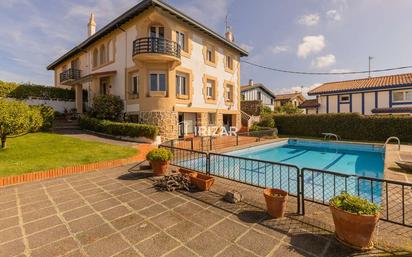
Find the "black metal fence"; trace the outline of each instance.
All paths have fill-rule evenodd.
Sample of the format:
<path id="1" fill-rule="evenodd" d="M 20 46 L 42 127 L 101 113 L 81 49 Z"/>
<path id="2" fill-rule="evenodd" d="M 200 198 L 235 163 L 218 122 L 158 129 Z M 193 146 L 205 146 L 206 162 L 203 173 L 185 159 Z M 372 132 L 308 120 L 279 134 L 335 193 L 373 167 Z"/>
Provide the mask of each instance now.
<path id="1" fill-rule="evenodd" d="M 324 205 L 328 205 L 331 198 L 343 192 L 347 192 L 353 195 L 357 195 L 363 198 L 371 201 L 381 206 L 381 220 L 409 227 L 412 227 L 412 183 L 360 176 L 344 174 L 322 170 L 306 168 L 299 169 L 297 166 L 273 162 L 240 157 L 216 153 L 193 150 L 166 145 L 159 146 L 166 148 L 172 151 L 174 155 L 173 159 L 171 163 L 176 166 L 190 169 L 242 183 L 264 188 L 278 188 L 286 191 L 292 196 L 297 197 L 297 213 L 305 215 L 305 201 L 312 202 Z"/>
<path id="2" fill-rule="evenodd" d="M 179 44 L 173 41 L 168 40 L 163 38 L 153 37 L 144 37 L 146 38 L 142 38 L 136 39 L 133 43 L 133 55 L 148 53 L 153 53 L 164 54 L 179 58 L 181 57 L 181 48 Z"/>

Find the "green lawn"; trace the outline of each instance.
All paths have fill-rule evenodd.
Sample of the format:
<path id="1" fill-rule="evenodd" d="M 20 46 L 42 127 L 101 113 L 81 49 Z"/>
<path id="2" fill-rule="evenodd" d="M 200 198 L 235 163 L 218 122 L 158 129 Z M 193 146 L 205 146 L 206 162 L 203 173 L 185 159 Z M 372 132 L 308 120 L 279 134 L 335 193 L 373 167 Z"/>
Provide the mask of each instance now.
<path id="1" fill-rule="evenodd" d="M 132 156 L 136 154 L 138 150 L 128 147 L 111 145 L 98 142 L 86 141 L 67 136 L 48 133 L 34 133 L 20 137 L 7 139 L 7 148 L 0 151 L 0 176 L 16 175 L 34 171 L 45 170 L 60 167 L 73 166 L 79 164 L 83 164 L 96 162 L 104 160 L 113 160 Z"/>

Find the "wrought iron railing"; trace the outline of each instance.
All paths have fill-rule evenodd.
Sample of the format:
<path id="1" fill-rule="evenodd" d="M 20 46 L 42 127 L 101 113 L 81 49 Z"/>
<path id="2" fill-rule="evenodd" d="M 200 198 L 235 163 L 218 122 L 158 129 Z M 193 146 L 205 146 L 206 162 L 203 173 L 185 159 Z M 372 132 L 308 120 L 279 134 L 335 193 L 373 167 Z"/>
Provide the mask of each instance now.
<path id="1" fill-rule="evenodd" d="M 151 53 L 164 54 L 179 58 L 181 57 L 181 49 L 180 45 L 175 42 L 163 38 L 151 37 L 148 37 L 144 38 L 140 38 L 134 41 L 133 44 L 133 56 L 136 55 L 140 54 Z"/>
<path id="2" fill-rule="evenodd" d="M 75 69 L 71 68 L 66 70 L 61 73 L 60 74 L 60 81 L 61 83 L 66 82 L 70 80 L 77 80 L 81 78 L 81 71 L 79 69 Z"/>

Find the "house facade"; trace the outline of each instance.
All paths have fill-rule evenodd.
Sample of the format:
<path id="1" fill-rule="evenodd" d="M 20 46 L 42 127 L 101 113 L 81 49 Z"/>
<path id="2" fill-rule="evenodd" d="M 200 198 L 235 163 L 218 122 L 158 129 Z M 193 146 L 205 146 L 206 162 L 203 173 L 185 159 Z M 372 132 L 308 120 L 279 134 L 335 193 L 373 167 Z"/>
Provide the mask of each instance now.
<path id="1" fill-rule="evenodd" d="M 288 103 L 293 103 L 291 104 L 295 107 L 297 107 L 305 101 L 305 100 L 304 96 L 300 93 L 291 93 L 287 94 L 280 94 L 276 95 L 275 106 L 275 108 L 278 108 L 283 106 Z"/>
<path id="2" fill-rule="evenodd" d="M 319 104 L 317 99 L 307 99 L 298 106 L 298 108 L 302 109 L 304 114 L 316 114 L 318 113 L 318 109 L 320 105 Z"/>
<path id="3" fill-rule="evenodd" d="M 274 110 L 275 96 L 273 92 L 262 84 L 260 83 L 254 83 L 253 80 L 249 80 L 249 84 L 247 85 L 241 86 L 241 100 L 244 101 L 261 101 L 263 105 L 269 107 L 272 111 Z"/>
<path id="4" fill-rule="evenodd" d="M 317 113 L 357 113 L 366 115 L 377 114 L 412 113 L 412 72 L 406 74 L 402 74 L 353 80 L 325 83 L 309 92 L 308 94 L 316 97 L 319 104 L 317 108 Z"/>
<path id="5" fill-rule="evenodd" d="M 233 41 L 233 35 L 228 31 L 225 38 L 167 4 L 158 0 L 144 0 L 96 32 L 96 23 L 92 14 L 88 26 L 88 38 L 77 46 L 48 66 L 48 70 L 54 70 L 56 87 L 74 87 L 76 91 L 76 107 L 78 112 L 83 112 L 82 89 L 88 90 L 89 99 L 88 103 L 92 104 L 94 97 L 105 94 L 118 95 L 124 102 L 125 112 L 133 121 L 157 125 L 163 139 L 175 138 L 183 134 L 193 134 L 196 126 L 234 126 L 240 129 L 240 57 L 247 56 L 247 52 L 236 45 Z"/>

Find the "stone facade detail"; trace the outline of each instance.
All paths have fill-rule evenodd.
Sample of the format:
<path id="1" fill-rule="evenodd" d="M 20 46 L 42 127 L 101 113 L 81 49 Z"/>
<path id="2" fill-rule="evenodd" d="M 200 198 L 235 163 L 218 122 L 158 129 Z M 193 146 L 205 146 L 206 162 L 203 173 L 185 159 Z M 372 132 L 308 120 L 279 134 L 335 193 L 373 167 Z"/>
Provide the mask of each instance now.
<path id="1" fill-rule="evenodd" d="M 145 112 L 141 111 L 139 114 L 139 122 L 147 124 L 151 124 L 157 126 L 159 129 L 159 134 L 161 137 L 162 141 L 164 141 L 178 138 L 178 112 L 170 111 L 149 111 Z"/>

